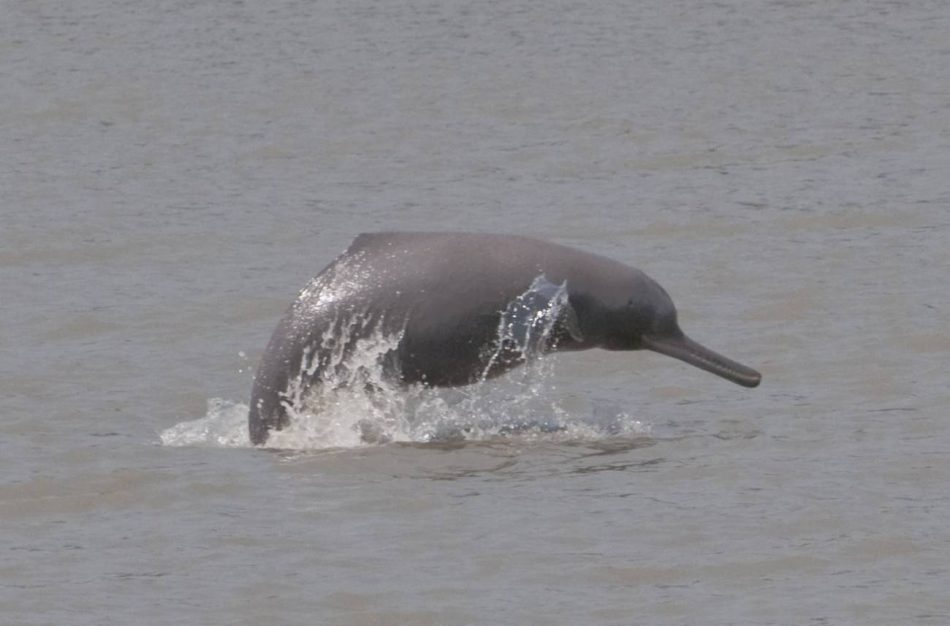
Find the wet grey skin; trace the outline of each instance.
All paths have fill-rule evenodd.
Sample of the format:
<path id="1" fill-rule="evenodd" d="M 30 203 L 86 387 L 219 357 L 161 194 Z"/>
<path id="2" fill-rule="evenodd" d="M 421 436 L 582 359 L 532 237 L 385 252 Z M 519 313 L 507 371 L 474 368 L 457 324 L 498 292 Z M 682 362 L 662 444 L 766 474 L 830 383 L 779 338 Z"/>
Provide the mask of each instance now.
<path id="1" fill-rule="evenodd" d="M 385 372 L 396 382 L 437 387 L 465 385 L 492 378 L 524 362 L 517 352 L 498 359 L 496 347 L 501 316 L 512 301 L 523 295 L 540 275 L 551 284 L 566 286 L 568 306 L 561 306 L 547 350 L 568 351 L 601 348 L 609 350 L 650 350 L 675 358 L 746 387 L 757 387 L 762 377 L 757 371 L 714 352 L 687 337 L 678 326 L 676 310 L 666 290 L 641 271 L 605 257 L 532 238 L 500 234 L 392 232 L 359 235 L 347 250 L 307 284 L 278 324 L 263 355 L 252 388 L 249 416 L 250 440 L 257 446 L 265 443 L 270 431 L 283 429 L 288 423 L 288 409 L 301 395 L 288 394 L 288 384 L 294 380 L 298 392 L 304 391 L 353 347 L 355 341 L 374 332 L 403 333 L 397 347 L 386 357 Z"/>

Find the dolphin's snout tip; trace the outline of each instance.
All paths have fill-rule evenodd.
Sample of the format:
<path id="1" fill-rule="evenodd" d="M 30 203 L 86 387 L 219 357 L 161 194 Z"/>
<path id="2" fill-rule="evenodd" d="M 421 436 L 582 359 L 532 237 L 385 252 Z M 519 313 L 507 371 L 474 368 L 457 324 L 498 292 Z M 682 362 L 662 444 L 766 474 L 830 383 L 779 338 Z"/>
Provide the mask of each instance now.
<path id="1" fill-rule="evenodd" d="M 732 380 L 738 384 L 745 387 L 752 388 L 758 387 L 762 380 L 762 376 L 758 371 L 752 370 L 741 377 Z"/>

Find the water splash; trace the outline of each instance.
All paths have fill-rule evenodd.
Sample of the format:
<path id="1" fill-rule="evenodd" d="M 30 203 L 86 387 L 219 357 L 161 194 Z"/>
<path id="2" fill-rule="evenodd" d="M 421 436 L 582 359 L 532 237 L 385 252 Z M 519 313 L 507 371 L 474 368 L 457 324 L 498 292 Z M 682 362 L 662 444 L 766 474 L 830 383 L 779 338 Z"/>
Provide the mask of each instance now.
<path id="1" fill-rule="evenodd" d="M 345 389 L 307 397 L 307 408 L 299 413 L 287 428 L 270 434 L 266 447 L 299 450 L 358 447 L 396 442 L 432 443 L 511 440 L 525 442 L 594 441 L 618 437 L 639 437 L 650 434 L 651 426 L 613 405 L 581 402 L 576 398 L 561 396 L 553 385 L 537 384 L 526 390 L 515 380 L 500 379 L 486 384 L 479 384 L 459 390 L 437 390 L 417 388 L 401 391 L 399 396 L 379 395 L 372 397 Z M 207 414 L 196 420 L 184 421 L 160 433 L 161 444 L 168 446 L 222 447 L 251 447 L 247 423 L 248 405 L 215 397 L 208 401 Z M 535 395 L 540 388 L 544 395 Z"/>
<path id="2" fill-rule="evenodd" d="M 219 398 L 209 399 L 205 416 L 198 420 L 182 422 L 162 432 L 159 437 L 163 445 L 171 446 L 236 447 L 251 447 L 247 423 L 248 408 L 246 404 L 232 402 Z"/>
<path id="3" fill-rule="evenodd" d="M 439 389 L 397 384 L 387 372 L 403 332 L 384 333 L 381 320 L 355 317 L 335 321 L 321 339 L 320 348 L 306 351 L 299 374 L 290 383 L 284 398 L 290 425 L 269 435 L 267 447 L 300 450 L 377 445 L 392 442 L 480 441 L 506 439 L 558 441 L 599 439 L 618 436 L 640 436 L 649 432 L 649 427 L 613 406 L 584 403 L 558 392 L 553 371 L 554 359 L 540 358 L 554 347 L 561 331 L 573 333 L 576 326 L 565 285 L 554 285 L 542 275 L 501 314 L 496 341 L 489 349 L 481 382 L 463 388 Z M 199 420 L 178 424 L 160 434 L 163 445 L 249 446 L 246 404 L 217 399 L 209 401 L 207 414 Z M 492 369 L 518 361 L 523 366 L 488 382 Z M 319 383 L 305 385 L 319 371 Z"/>

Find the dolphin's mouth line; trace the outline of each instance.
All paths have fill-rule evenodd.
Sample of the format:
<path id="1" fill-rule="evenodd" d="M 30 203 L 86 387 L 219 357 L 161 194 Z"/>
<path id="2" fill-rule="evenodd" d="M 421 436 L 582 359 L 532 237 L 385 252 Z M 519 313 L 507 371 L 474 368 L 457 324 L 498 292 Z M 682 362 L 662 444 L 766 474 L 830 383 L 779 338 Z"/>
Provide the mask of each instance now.
<path id="1" fill-rule="evenodd" d="M 757 387 L 761 380 L 761 374 L 755 370 L 725 357 L 705 347 L 684 335 L 677 337 L 657 337 L 645 335 L 642 338 L 644 346 L 648 349 L 681 360 L 694 366 L 746 387 Z"/>

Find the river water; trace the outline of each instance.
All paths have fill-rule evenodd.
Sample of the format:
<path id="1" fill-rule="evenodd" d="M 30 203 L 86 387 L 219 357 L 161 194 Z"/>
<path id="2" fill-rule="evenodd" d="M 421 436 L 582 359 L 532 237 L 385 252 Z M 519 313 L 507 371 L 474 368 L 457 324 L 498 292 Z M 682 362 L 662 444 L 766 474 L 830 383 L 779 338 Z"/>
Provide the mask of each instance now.
<path id="1" fill-rule="evenodd" d="M 950 79 L 950 6 L 942 1 L 609 1 L 593 4 L 441 0 L 233 1 L 6 0 L 0 7 L 0 620 L 8 624 L 950 624 Z M 391 229 L 496 231 L 527 234 L 590 250 L 642 268 L 672 293 L 684 330 L 712 348 L 763 371 L 762 387 L 746 390 L 659 354 L 594 351 L 555 356 L 531 385 L 532 396 L 574 422 L 620 424 L 567 435 L 540 430 L 444 443 L 410 441 L 381 445 L 314 439 L 281 451 L 250 448 L 243 425 L 253 370 L 276 322 L 299 289 L 360 232 Z M 517 380 L 466 391 L 500 411 Z"/>

